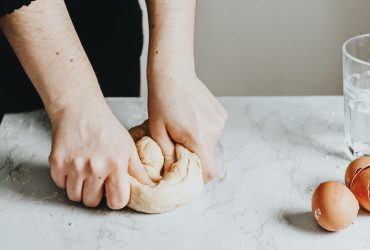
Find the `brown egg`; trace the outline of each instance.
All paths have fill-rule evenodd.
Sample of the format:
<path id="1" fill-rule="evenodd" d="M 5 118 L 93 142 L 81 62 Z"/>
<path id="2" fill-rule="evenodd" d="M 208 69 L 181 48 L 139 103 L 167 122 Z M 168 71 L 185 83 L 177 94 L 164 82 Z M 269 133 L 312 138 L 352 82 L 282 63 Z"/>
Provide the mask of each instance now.
<path id="1" fill-rule="evenodd" d="M 365 157 L 360 157 L 352 161 L 348 166 L 345 173 L 345 183 L 347 187 L 350 187 L 350 183 L 354 178 L 357 174 L 365 168 L 369 166 L 370 166 L 370 157 L 364 156 Z"/>
<path id="2" fill-rule="evenodd" d="M 320 226 L 329 231 L 337 231 L 342 229 L 350 225 L 358 214 L 359 206 L 358 202 L 355 197 L 349 189 L 344 185 L 336 181 L 329 181 L 321 184 L 317 187 L 313 195 L 312 202 L 312 212 L 315 219 Z"/>
<path id="3" fill-rule="evenodd" d="M 350 188 L 360 204 L 362 208 L 367 209 L 365 210 L 370 211 L 370 188 L 369 184 L 370 180 L 370 170 L 369 166 L 358 173 L 351 182 L 351 184 Z"/>

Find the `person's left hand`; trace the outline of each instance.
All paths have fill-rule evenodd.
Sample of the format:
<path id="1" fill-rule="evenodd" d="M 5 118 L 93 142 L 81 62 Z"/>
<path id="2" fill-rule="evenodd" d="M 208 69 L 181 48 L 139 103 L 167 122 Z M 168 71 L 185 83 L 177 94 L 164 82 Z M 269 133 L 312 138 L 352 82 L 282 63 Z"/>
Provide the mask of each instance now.
<path id="1" fill-rule="evenodd" d="M 153 138 L 160 146 L 165 157 L 165 170 L 166 172 L 175 160 L 174 143 L 180 143 L 199 156 L 203 169 L 203 175 L 206 182 L 216 175 L 216 165 L 214 153 L 215 148 L 227 117 L 227 113 L 218 101 L 201 81 L 194 75 L 173 74 L 170 76 L 149 78 L 148 108 L 150 133 Z"/>

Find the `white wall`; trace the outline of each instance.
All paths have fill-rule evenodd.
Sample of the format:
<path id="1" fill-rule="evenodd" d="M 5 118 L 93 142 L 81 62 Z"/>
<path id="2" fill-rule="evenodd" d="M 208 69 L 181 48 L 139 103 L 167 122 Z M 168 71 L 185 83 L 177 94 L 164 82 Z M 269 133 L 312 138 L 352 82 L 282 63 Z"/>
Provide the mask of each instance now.
<path id="1" fill-rule="evenodd" d="M 198 74 L 215 94 L 220 95 L 326 95 L 341 94 L 342 89 L 341 56 L 341 44 L 348 38 L 355 35 L 370 32 L 370 1 L 366 0 L 231 0 L 198 0 L 196 54 Z"/>
<path id="2" fill-rule="evenodd" d="M 149 39 L 149 32 L 148 15 L 145 0 L 139 0 L 139 3 L 142 10 L 142 18 L 144 38 L 143 44 L 143 48 L 140 60 L 141 73 L 140 78 L 141 76 L 140 96 L 142 97 L 146 97 L 147 95 L 147 83 L 146 74 L 147 58 Z"/>
<path id="3" fill-rule="evenodd" d="M 198 4 L 196 28 L 196 60 L 198 74 L 215 95 L 334 95 L 342 93 L 341 52 L 341 45 L 347 38 L 364 33 L 370 33 L 370 0 L 365 0 L 198 0 Z M 142 76 L 145 77 L 146 53 L 144 48 L 142 60 Z M 146 18 L 144 0 L 138 0 L 142 4 L 144 15 L 144 23 Z M 147 27 L 145 22 L 144 31 L 146 36 L 145 49 L 147 45 Z M 141 95 L 146 96 L 145 79 Z"/>

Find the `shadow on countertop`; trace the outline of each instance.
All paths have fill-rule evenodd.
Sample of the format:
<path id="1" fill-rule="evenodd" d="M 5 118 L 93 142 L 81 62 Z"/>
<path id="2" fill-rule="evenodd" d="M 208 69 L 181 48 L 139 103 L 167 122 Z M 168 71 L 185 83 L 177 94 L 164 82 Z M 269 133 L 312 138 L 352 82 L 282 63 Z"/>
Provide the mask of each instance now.
<path id="1" fill-rule="evenodd" d="M 16 143 L 10 148 L 1 148 L 4 155 L 0 155 L 0 204 L 14 201 L 20 206 L 23 204 L 35 204 L 39 206 L 49 206 L 76 209 L 81 209 L 81 211 L 95 213 L 107 213 L 109 212 L 122 213 L 132 212 L 133 210 L 126 208 L 119 210 L 112 210 L 107 207 L 104 197 L 98 208 L 90 208 L 86 207 L 81 203 L 74 202 L 69 200 L 65 190 L 58 188 L 53 181 L 50 174 L 50 168 L 47 162 L 47 153 L 50 147 L 46 142 L 51 140 L 51 126 L 48 118 L 46 114 L 42 109 L 26 113 L 23 123 L 17 125 L 26 132 L 17 136 L 15 139 L 21 141 L 25 139 L 21 136 L 28 136 L 31 134 L 38 139 L 34 144 L 28 144 L 29 138 L 26 139 L 27 143 Z M 23 149 L 27 146 L 27 150 Z"/>
<path id="2" fill-rule="evenodd" d="M 285 224 L 298 230 L 313 234 L 328 234 L 331 233 L 321 228 L 315 221 L 310 211 L 295 212 L 289 211 L 284 211 L 279 217 L 281 222 Z"/>
<path id="3" fill-rule="evenodd" d="M 3 201 L 8 201 L 16 200 L 21 203 L 31 203 L 43 206 L 51 205 L 55 207 L 55 205 L 64 208 L 78 209 L 87 213 L 98 213 L 103 214 L 113 212 L 132 212 L 133 210 L 126 208 L 119 210 L 112 210 L 107 207 L 105 197 L 97 208 L 90 208 L 86 207 L 81 203 L 70 201 L 65 191 L 57 187 L 54 183 L 50 175 L 50 169 L 48 165 L 33 164 L 35 163 L 25 163 L 13 164 L 12 159 L 7 159 L 3 165 L 0 165 L 0 197 L 4 197 Z"/>

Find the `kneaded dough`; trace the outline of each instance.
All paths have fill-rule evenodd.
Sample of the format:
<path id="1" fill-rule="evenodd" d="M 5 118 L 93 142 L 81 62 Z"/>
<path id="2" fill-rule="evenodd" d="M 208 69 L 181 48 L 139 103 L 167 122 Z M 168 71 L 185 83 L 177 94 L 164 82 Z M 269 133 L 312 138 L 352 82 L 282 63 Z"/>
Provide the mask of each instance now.
<path id="1" fill-rule="evenodd" d="M 149 137 L 147 123 L 133 128 L 129 131 L 136 144 L 139 156 L 148 175 L 154 183 L 152 186 L 142 184 L 134 178 L 130 176 L 130 181 L 131 191 L 128 206 L 134 210 L 146 213 L 162 213 L 184 205 L 190 202 L 201 193 L 204 185 L 202 170 L 199 158 L 180 144 L 175 144 L 176 157 L 176 161 L 171 167 L 169 171 L 163 176 L 161 175 L 164 162 L 164 157 L 159 146 L 154 140 Z"/>

